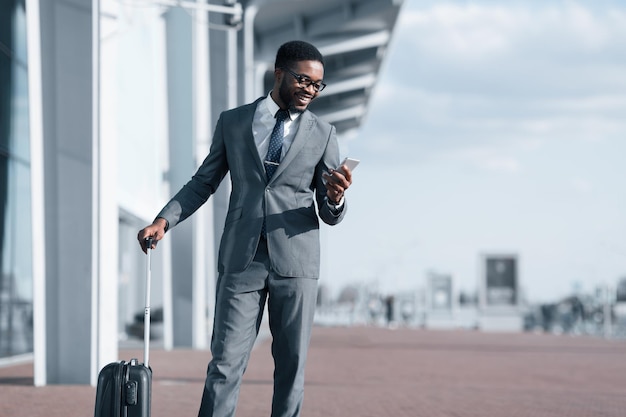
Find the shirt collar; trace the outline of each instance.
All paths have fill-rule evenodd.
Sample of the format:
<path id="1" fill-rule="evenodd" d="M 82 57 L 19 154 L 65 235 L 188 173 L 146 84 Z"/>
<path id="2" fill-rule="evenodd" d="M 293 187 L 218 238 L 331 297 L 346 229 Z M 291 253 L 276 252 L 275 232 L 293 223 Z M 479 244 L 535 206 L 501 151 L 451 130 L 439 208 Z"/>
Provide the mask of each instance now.
<path id="1" fill-rule="evenodd" d="M 265 99 L 266 107 L 272 118 L 274 118 L 276 114 L 280 109 L 279 105 L 277 104 L 271 96 L 271 91 L 270 91 L 267 96 L 267 97 L 266 101 Z M 292 121 L 296 120 L 301 114 L 301 112 L 299 112 L 289 111 L 289 119 Z"/>

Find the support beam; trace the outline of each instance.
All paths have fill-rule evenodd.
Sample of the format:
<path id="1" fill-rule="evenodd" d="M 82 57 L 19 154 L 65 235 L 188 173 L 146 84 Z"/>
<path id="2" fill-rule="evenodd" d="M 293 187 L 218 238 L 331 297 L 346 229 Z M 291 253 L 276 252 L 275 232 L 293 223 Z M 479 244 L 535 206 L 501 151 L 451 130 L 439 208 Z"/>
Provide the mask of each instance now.
<path id="1" fill-rule="evenodd" d="M 45 239 L 44 156 L 43 108 L 42 97 L 42 69 L 39 0 L 26 0 L 27 24 L 29 105 L 30 151 L 31 173 L 31 203 L 32 237 L 33 293 L 33 318 L 34 358 L 33 362 L 34 386 L 45 386 L 47 379 L 46 340 L 46 296 Z"/>
<path id="2" fill-rule="evenodd" d="M 39 0 L 41 31 L 41 67 L 46 69 L 42 77 L 41 89 L 42 93 L 44 201 L 45 289 L 46 328 L 45 341 L 46 371 L 37 370 L 39 384 L 50 383 L 75 384 L 94 384 L 100 366 L 117 358 L 117 280 L 112 278 L 117 276 L 117 217 L 115 193 L 115 147 L 110 144 L 102 145 L 99 140 L 99 126 L 94 120 L 97 109 L 97 90 L 93 89 L 97 62 L 93 41 L 96 32 L 93 13 L 97 0 Z"/>

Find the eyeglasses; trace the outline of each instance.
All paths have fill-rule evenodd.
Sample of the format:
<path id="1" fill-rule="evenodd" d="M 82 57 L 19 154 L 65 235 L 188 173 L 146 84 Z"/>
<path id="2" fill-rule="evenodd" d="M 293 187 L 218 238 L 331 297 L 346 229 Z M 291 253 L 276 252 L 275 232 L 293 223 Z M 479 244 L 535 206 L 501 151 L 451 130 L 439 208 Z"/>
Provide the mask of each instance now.
<path id="1" fill-rule="evenodd" d="M 307 88 L 312 85 L 316 92 L 321 92 L 326 86 L 326 84 L 322 82 L 316 82 L 312 81 L 309 77 L 299 74 L 287 68 L 283 67 L 282 69 L 290 73 L 295 79 L 301 87 Z"/>

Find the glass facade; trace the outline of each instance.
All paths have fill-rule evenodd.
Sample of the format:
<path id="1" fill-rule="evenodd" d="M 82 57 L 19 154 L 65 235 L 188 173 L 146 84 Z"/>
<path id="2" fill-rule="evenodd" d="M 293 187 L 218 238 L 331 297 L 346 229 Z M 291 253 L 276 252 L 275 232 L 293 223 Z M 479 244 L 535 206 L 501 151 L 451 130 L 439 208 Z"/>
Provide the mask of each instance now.
<path id="1" fill-rule="evenodd" d="M 5 0 L 0 3 L 0 358 L 33 352 L 33 322 L 32 317 L 33 305 L 31 236 L 30 171 L 28 107 L 28 72 L 27 61 L 25 0 Z"/>

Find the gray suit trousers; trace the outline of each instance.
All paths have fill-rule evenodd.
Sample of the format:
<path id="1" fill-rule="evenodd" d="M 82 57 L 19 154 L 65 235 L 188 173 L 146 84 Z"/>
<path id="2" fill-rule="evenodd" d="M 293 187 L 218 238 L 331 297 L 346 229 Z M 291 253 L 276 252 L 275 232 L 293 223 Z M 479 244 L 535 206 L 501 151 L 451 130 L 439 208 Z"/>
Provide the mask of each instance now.
<path id="1" fill-rule="evenodd" d="M 216 298 L 215 319 L 211 345 L 212 359 L 209 364 L 200 410 L 199 417 L 234 417 L 241 381 L 259 330 L 266 301 L 268 305 L 269 323 L 272 339 L 272 352 L 275 367 L 274 378 L 274 390 L 271 417 L 299 417 L 303 399 L 304 383 L 304 370 L 315 309 L 317 293 L 317 279 L 283 277 L 278 275 L 271 269 L 266 241 L 262 238 L 252 264 L 244 271 L 236 273 L 221 273 L 218 279 Z"/>

